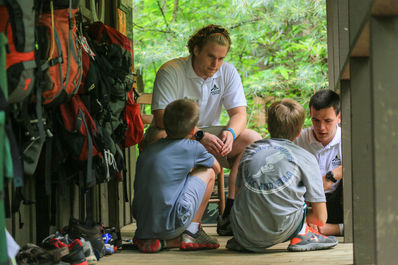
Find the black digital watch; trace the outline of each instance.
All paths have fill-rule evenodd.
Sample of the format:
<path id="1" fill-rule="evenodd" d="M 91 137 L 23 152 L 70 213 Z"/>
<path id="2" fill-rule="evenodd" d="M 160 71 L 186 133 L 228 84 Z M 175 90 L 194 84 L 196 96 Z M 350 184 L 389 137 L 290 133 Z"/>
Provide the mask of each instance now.
<path id="1" fill-rule="evenodd" d="M 333 182 L 334 183 L 338 182 L 336 181 L 338 180 L 334 178 L 334 175 L 332 171 L 328 171 L 326 174 L 325 178 Z"/>
<path id="2" fill-rule="evenodd" d="M 201 141 L 203 139 L 204 135 L 204 131 L 200 130 L 195 133 L 195 138 L 197 141 Z"/>

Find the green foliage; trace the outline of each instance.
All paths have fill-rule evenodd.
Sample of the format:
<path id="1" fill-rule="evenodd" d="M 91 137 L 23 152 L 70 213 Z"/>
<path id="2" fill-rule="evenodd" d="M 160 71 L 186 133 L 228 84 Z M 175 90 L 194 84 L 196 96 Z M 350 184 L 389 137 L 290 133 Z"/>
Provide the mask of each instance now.
<path id="1" fill-rule="evenodd" d="M 241 76 L 248 102 L 248 118 L 264 106 L 255 106 L 253 96 L 266 97 L 271 96 L 276 99 L 287 97 L 293 98 L 302 104 L 308 111 L 308 102 L 310 97 L 316 90 L 328 87 L 327 68 L 326 13 L 325 0 L 227 0 L 223 1 L 173 0 L 134 0 L 134 28 L 135 60 L 136 68 L 140 68 L 144 74 L 145 92 L 151 92 L 156 72 L 161 65 L 167 61 L 174 58 L 188 55 L 186 44 L 190 36 L 198 29 L 209 24 L 217 24 L 227 28 L 230 32 L 232 40 L 232 48 L 225 60 L 235 65 Z M 265 128 L 257 128 L 253 119 L 249 119 L 248 126 L 257 130 L 266 136 L 267 132 Z M 220 120 L 227 121 L 228 117 L 225 113 Z M 306 120 L 306 126 L 311 125 L 310 121 Z M 179 4 L 175 13 L 175 3 Z"/>

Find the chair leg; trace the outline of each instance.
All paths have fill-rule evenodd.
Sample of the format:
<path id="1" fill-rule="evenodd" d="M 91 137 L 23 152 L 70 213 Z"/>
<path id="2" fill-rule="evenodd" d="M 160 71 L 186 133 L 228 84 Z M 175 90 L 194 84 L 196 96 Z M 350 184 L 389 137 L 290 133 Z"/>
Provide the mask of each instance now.
<path id="1" fill-rule="evenodd" d="M 224 175 L 223 168 L 221 168 L 221 172 L 217 175 L 217 180 L 219 203 L 219 215 L 222 215 L 224 211 L 225 207 L 225 199 L 224 182 Z"/>

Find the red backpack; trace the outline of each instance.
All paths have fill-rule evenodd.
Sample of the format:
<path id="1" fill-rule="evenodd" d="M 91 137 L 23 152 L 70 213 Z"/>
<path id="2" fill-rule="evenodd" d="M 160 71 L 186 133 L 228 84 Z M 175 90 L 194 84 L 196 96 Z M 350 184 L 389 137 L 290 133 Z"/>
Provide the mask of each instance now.
<path id="1" fill-rule="evenodd" d="M 128 52 L 131 56 L 131 62 L 127 60 L 126 56 L 121 57 L 123 58 L 121 65 L 125 66 L 127 65 L 131 65 L 130 70 L 134 71 L 134 60 L 133 43 L 124 35 L 115 29 L 105 25 L 100 22 L 94 22 L 88 29 L 89 35 L 96 40 L 96 42 L 101 44 L 116 45 L 120 46 L 124 50 Z M 128 90 L 128 95 L 126 99 L 125 106 L 123 112 L 127 129 L 124 135 L 124 147 L 129 147 L 134 145 L 141 141 L 143 137 L 144 133 L 144 128 L 143 123 L 141 119 L 140 112 L 140 108 L 139 104 L 135 103 L 134 96 L 134 90 L 132 86 Z M 87 84 L 85 90 L 92 86 L 89 85 L 94 83 L 92 82 Z"/>
<path id="2" fill-rule="evenodd" d="M 86 182 L 90 187 L 95 184 L 95 180 L 93 172 L 93 157 L 101 155 L 98 150 L 95 143 L 95 139 L 97 132 L 97 128 L 95 123 L 79 95 L 75 95 L 69 102 L 64 103 L 59 106 L 62 121 L 60 125 L 60 135 L 64 144 L 64 149 L 68 151 L 72 158 L 83 161 L 87 161 Z"/>
<path id="3" fill-rule="evenodd" d="M 6 56 L 6 63 L 8 86 L 9 90 L 8 101 L 10 103 L 22 102 L 26 96 L 30 94 L 34 85 L 34 72 L 36 67 L 34 50 L 35 46 L 34 30 L 35 24 L 35 12 L 33 8 L 34 2 L 33 0 L 6 0 L 4 5 L 0 5 L 0 32 L 2 32 L 8 37 L 8 42 Z"/>
<path id="4" fill-rule="evenodd" d="M 60 105 L 60 111 L 64 127 L 68 133 L 68 135 L 64 135 L 63 137 L 66 144 L 71 151 L 74 158 L 85 161 L 99 153 L 94 143 L 94 139 L 96 135 L 97 130 L 96 125 L 89 112 L 84 104 L 81 99 L 79 95 L 75 95 L 69 102 L 64 103 Z"/>
<path id="5" fill-rule="evenodd" d="M 77 8 L 73 9 L 71 0 L 69 0 L 69 8 L 57 9 L 51 9 L 50 12 L 45 12 L 40 15 L 38 22 L 38 34 L 40 67 L 41 73 L 38 87 L 42 92 L 43 104 L 50 106 L 58 105 L 69 100 L 72 96 L 76 94 L 80 85 L 82 73 L 81 52 L 81 48 L 78 39 L 75 15 L 78 10 Z"/>
<path id="6" fill-rule="evenodd" d="M 125 136 L 125 147 L 128 147 L 133 146 L 139 143 L 143 139 L 144 133 L 144 127 L 140 112 L 140 104 L 137 104 L 134 98 L 133 99 L 134 90 L 132 90 L 132 91 L 128 96 L 128 101 L 125 110 L 126 122 L 127 128 Z"/>

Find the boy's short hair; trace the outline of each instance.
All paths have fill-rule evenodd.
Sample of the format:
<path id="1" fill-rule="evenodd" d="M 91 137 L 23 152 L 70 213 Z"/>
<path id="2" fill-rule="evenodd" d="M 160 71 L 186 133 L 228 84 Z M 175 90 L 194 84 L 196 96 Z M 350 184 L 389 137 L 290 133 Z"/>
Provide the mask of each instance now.
<path id="1" fill-rule="evenodd" d="M 188 99 L 180 99 L 174 101 L 167 105 L 164 114 L 164 125 L 168 138 L 177 139 L 181 139 L 186 137 L 189 133 L 196 125 L 199 119 L 199 108 L 197 104 L 193 101 Z"/>
<path id="2" fill-rule="evenodd" d="M 190 54 L 194 54 L 194 48 L 196 45 L 199 49 L 200 52 L 203 47 L 204 47 L 207 42 L 214 42 L 220 45 L 225 46 L 226 46 L 228 51 L 229 51 L 231 44 L 231 40 L 228 31 L 224 28 L 218 25 L 215 25 L 211 24 L 200 29 L 193 35 L 192 35 L 188 41 L 187 47 L 188 47 Z"/>
<path id="3" fill-rule="evenodd" d="M 288 98 L 272 103 L 268 110 L 268 116 L 267 121 L 268 125 L 268 129 L 272 138 L 281 138 L 288 139 L 292 141 L 298 136 L 301 130 L 305 120 L 305 112 L 303 107 L 299 103 L 291 99 Z"/>
<path id="4" fill-rule="evenodd" d="M 340 112 L 340 99 L 339 95 L 335 92 L 331 90 L 327 89 L 323 90 L 320 90 L 315 93 L 311 98 L 309 104 L 309 108 L 313 107 L 315 110 L 319 110 L 331 107 L 335 110 L 337 116 Z"/>

